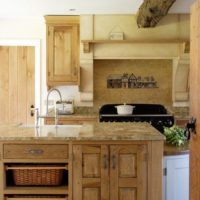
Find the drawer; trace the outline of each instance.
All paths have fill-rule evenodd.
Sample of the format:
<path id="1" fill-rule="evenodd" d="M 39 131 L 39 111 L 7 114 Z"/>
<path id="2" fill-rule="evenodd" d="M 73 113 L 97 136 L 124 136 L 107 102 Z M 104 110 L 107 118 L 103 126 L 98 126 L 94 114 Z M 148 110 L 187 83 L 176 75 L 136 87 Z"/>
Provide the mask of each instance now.
<path id="1" fill-rule="evenodd" d="M 67 197 L 7 197 L 6 200 L 67 200 Z"/>
<path id="2" fill-rule="evenodd" d="M 67 159 L 68 157 L 68 145 L 42 144 L 4 144 L 3 149 L 3 158 L 6 159 Z"/>

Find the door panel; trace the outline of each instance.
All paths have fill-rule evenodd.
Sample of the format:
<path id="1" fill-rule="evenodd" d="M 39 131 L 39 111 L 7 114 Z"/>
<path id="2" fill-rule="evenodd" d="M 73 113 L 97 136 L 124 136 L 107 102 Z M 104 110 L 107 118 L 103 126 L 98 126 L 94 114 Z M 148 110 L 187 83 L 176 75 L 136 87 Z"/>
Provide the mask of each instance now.
<path id="1" fill-rule="evenodd" d="M 79 39 L 78 35 L 79 29 L 78 25 L 73 24 L 75 25 L 61 26 L 49 26 L 48 45 L 48 63 L 49 73 L 48 75 L 49 81 L 62 82 L 74 82 L 78 81 L 78 69 L 79 65 L 78 61 L 79 55 Z"/>
<path id="2" fill-rule="evenodd" d="M 110 156 L 111 160 L 110 169 L 110 200 L 133 200 L 135 199 L 140 200 L 146 200 L 147 196 L 147 160 L 146 162 L 147 147 L 144 145 L 111 145 L 110 150 Z"/>
<path id="3" fill-rule="evenodd" d="M 124 177 L 128 177 L 132 178 L 136 177 L 137 172 L 135 171 L 137 170 L 136 163 L 136 154 L 120 154 L 119 157 L 119 175 L 122 179 Z"/>
<path id="4" fill-rule="evenodd" d="M 7 47 L 1 46 L 0 49 L 0 58 L 1 62 L 0 71 L 0 105 L 1 109 L 0 118 L 0 123 L 33 123 L 35 118 L 30 116 L 30 106 L 34 104 L 35 94 L 34 89 L 34 76 L 35 78 L 34 72 L 35 62 L 34 47 L 19 47 L 15 46 L 11 47 Z"/>
<path id="5" fill-rule="evenodd" d="M 109 198 L 109 174 L 108 151 L 108 146 L 106 145 L 73 145 L 73 158 L 74 156 L 73 165 L 73 199 L 80 200 L 102 200 L 100 199 L 108 200 Z"/>
<path id="6" fill-rule="evenodd" d="M 196 134 L 192 134 L 191 138 L 190 147 L 190 199 L 193 200 L 199 200 L 200 194 L 200 183 L 199 185 L 200 179 L 200 125 L 200 92 L 199 88 L 200 82 L 200 39 L 200 28 L 199 30 L 200 24 L 200 2 L 196 1 L 193 5 L 191 11 L 191 37 L 190 58 L 190 115 L 196 118 L 197 121 L 196 126 Z"/>
<path id="7" fill-rule="evenodd" d="M 83 177 L 85 178 L 89 178 L 89 177 L 91 178 L 100 177 L 101 166 L 100 163 L 100 154 L 83 154 Z"/>
<path id="8" fill-rule="evenodd" d="M 119 193 L 119 200 L 137 200 L 137 198 L 136 189 L 134 188 L 120 188 Z"/>
<path id="9" fill-rule="evenodd" d="M 101 200 L 100 195 L 100 188 L 83 188 L 83 200 Z"/>

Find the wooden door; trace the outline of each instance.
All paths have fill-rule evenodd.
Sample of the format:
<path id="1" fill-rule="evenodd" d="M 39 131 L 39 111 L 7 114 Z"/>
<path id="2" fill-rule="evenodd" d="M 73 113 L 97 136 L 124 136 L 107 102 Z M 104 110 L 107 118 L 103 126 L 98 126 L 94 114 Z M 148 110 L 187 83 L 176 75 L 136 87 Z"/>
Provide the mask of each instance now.
<path id="1" fill-rule="evenodd" d="M 0 123 L 24 123 L 30 124 L 34 123 L 34 117 L 30 115 L 30 106 L 34 104 L 35 95 L 34 84 L 35 75 L 34 72 L 35 62 L 34 47 L 0 46 L 0 106 Z"/>
<path id="2" fill-rule="evenodd" d="M 73 84 L 78 83 L 79 79 L 79 74 L 78 70 L 79 64 L 79 28 L 78 24 L 70 24 L 72 25 L 52 26 L 48 26 L 48 58 L 47 62 L 48 68 L 48 85 L 51 86 L 63 84 Z"/>
<path id="3" fill-rule="evenodd" d="M 109 165 L 108 150 L 108 146 L 106 145 L 73 145 L 73 199 L 76 200 L 109 200 Z"/>
<path id="4" fill-rule="evenodd" d="M 146 161 L 147 155 L 147 147 L 144 145 L 112 145 L 110 149 L 110 200 L 147 200 L 147 159 Z"/>
<path id="5" fill-rule="evenodd" d="M 190 115 L 196 118 L 197 121 L 196 126 L 196 134 L 192 134 L 190 144 L 190 200 L 199 200 L 200 198 L 200 1 L 196 1 L 193 5 L 191 11 L 191 36 L 190 59 Z"/>

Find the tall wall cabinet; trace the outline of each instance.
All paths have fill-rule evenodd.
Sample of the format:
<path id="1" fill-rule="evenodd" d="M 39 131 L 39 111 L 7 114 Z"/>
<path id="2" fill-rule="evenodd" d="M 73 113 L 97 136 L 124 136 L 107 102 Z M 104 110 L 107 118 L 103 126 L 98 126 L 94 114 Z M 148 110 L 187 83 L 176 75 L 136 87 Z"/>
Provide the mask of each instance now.
<path id="1" fill-rule="evenodd" d="M 79 48 L 80 44 L 79 35 L 79 26 L 80 22 L 79 16 L 45 16 L 46 24 L 46 30 L 47 36 L 46 34 L 47 41 L 46 39 L 47 47 L 47 85 L 50 87 L 61 85 L 79 85 L 79 74 L 80 76 L 79 69 Z"/>

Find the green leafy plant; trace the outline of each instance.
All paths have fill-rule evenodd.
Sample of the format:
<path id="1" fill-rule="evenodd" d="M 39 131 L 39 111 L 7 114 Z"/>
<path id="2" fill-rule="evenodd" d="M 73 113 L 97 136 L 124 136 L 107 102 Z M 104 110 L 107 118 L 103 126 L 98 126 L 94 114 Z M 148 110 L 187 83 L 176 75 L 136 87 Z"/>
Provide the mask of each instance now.
<path id="1" fill-rule="evenodd" d="M 175 125 L 169 128 L 167 127 L 164 127 L 164 134 L 166 137 L 166 141 L 168 144 L 177 145 L 175 146 L 180 146 L 184 144 L 185 144 L 185 143 L 187 139 L 184 133 L 184 130 L 181 128 Z"/>

